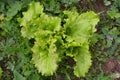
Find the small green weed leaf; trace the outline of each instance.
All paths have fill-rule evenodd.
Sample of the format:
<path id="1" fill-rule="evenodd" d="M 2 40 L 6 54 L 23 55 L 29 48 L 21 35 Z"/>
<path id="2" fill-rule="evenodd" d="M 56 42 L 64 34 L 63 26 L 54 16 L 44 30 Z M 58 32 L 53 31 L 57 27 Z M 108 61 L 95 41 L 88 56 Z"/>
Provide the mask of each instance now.
<path id="1" fill-rule="evenodd" d="M 118 43 L 120 43 L 120 38 L 119 37 L 115 39 L 116 43 L 120 44 Z"/>
<path id="2" fill-rule="evenodd" d="M 4 13 L 5 7 L 5 3 L 4 2 L 0 2 L 0 12 Z"/>
<path id="3" fill-rule="evenodd" d="M 34 73 L 31 75 L 30 76 L 28 79 L 29 80 L 43 80 L 39 74 Z"/>
<path id="4" fill-rule="evenodd" d="M 24 73 L 25 76 L 30 76 L 31 73 L 33 73 L 29 70 L 26 70 Z"/>
<path id="5" fill-rule="evenodd" d="M 107 0 L 104 0 L 104 4 L 107 6 L 111 5 L 111 1 Z"/>
<path id="6" fill-rule="evenodd" d="M 120 18 L 120 13 L 119 12 L 115 10 L 110 10 L 112 11 L 107 11 L 107 13 L 110 17 L 112 19 L 116 18 Z"/>
<path id="7" fill-rule="evenodd" d="M 117 28 L 115 27 L 109 31 L 109 34 L 112 35 L 113 38 L 117 38 L 117 37 L 119 34 L 119 32 Z"/>
<path id="8" fill-rule="evenodd" d="M 14 76 L 14 79 L 12 80 L 26 80 L 25 77 L 22 76 L 18 71 L 14 70 L 13 72 Z"/>
<path id="9" fill-rule="evenodd" d="M 81 0 L 62 0 L 60 1 L 66 5 L 64 6 L 67 6 L 73 3 L 75 3 Z"/>
<path id="10" fill-rule="evenodd" d="M 107 40 L 107 45 L 105 46 L 110 47 L 111 47 L 113 42 L 112 40 Z"/>
<path id="11" fill-rule="evenodd" d="M 10 10 L 9 8 L 7 14 L 7 19 L 10 20 L 19 12 L 17 11 L 20 11 L 22 7 L 22 4 L 17 1 L 16 2 L 14 5 L 10 6 Z"/>

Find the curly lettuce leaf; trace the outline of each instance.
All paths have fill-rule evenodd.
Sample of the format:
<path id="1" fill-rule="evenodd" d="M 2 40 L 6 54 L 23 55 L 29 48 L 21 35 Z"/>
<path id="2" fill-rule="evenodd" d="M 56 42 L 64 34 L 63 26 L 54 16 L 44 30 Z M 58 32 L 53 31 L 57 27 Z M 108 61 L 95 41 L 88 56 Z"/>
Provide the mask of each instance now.
<path id="1" fill-rule="evenodd" d="M 78 77 L 84 77 L 85 75 L 88 71 L 91 65 L 92 60 L 91 62 L 91 57 L 88 47 L 88 45 L 85 46 L 85 44 L 82 48 L 81 46 L 79 50 L 78 48 L 78 54 L 74 55 L 74 59 L 76 62 L 76 64 L 74 68 L 74 74 Z"/>
<path id="2" fill-rule="evenodd" d="M 56 70 L 58 66 L 58 64 L 57 64 L 60 60 L 59 54 L 57 50 L 58 50 L 56 44 L 57 38 L 52 35 L 56 34 L 49 29 L 40 28 L 39 30 L 35 35 L 35 40 L 36 40 L 32 49 L 33 53 L 32 59 L 34 62 L 35 66 L 42 75 L 44 75 L 48 76 L 53 75 L 53 74 Z M 44 24 L 40 25 L 44 27 Z"/>
<path id="3" fill-rule="evenodd" d="M 2 76 L 2 71 L 3 73 L 1 66 L 0 69 L 0 80 Z"/>
<path id="4" fill-rule="evenodd" d="M 23 17 L 21 21 L 21 25 L 24 26 L 26 26 L 29 21 L 34 21 L 34 19 L 40 16 L 41 13 L 42 15 L 43 11 L 43 6 L 39 4 L 41 3 L 38 2 L 33 2 L 29 4 L 29 9 L 25 12 L 23 12 Z"/>
<path id="5" fill-rule="evenodd" d="M 19 19 L 20 25 L 23 26 L 21 30 L 22 36 L 25 37 L 30 38 L 34 38 L 34 35 L 39 26 L 37 25 L 36 26 L 36 22 L 38 24 L 40 21 L 39 22 L 39 17 L 43 12 L 43 6 L 39 4 L 41 3 L 38 2 L 33 2 L 29 4 L 29 9 L 25 12 L 23 12 L 23 17 Z"/>
<path id="6" fill-rule="evenodd" d="M 20 19 L 19 20 L 21 26 L 23 26 L 21 30 L 22 36 L 25 37 L 30 38 L 28 39 L 33 38 L 34 38 L 37 31 L 39 31 L 39 29 L 46 30 L 55 31 L 59 31 L 61 26 L 60 27 L 61 21 L 61 19 L 57 17 L 51 17 L 47 15 L 44 13 L 43 12 L 43 6 L 39 4 L 41 3 L 37 2 L 33 2 L 29 5 L 29 9 L 25 12 L 23 12 L 23 17 Z"/>
<path id="7" fill-rule="evenodd" d="M 66 30 L 66 34 L 68 37 L 67 38 L 68 42 L 69 40 L 73 40 L 74 42 L 74 40 L 82 45 L 84 43 L 88 42 L 88 40 L 95 31 L 96 31 L 95 26 L 98 22 L 99 21 L 98 16 L 97 14 L 96 14 L 92 11 L 84 13 L 80 15 L 76 12 L 64 11 L 64 15 L 65 13 L 68 17 L 69 18 L 65 19 L 66 22 L 64 26 Z"/>
<path id="8" fill-rule="evenodd" d="M 67 22 L 65 23 L 64 27 L 66 31 L 65 33 L 67 37 L 66 39 L 67 43 L 68 50 L 67 51 L 67 55 L 71 57 L 74 57 L 75 63 L 76 61 L 76 66 L 74 68 L 74 74 L 78 77 L 84 77 L 86 73 L 86 71 L 87 73 L 91 65 L 91 56 L 89 50 L 89 40 L 93 35 L 95 31 L 96 31 L 95 26 L 98 22 L 99 20 L 98 15 L 91 11 L 89 12 L 84 13 L 80 15 L 76 12 L 65 11 L 64 14 L 66 14 L 68 18 L 64 20 Z"/>
<path id="9" fill-rule="evenodd" d="M 42 14 L 39 19 L 40 19 L 38 25 L 39 23 L 39 28 L 43 30 L 48 30 L 54 32 L 55 31 L 59 31 L 61 27 L 61 19 L 59 17 L 55 17 L 49 16 L 45 14 Z"/>
<path id="10" fill-rule="evenodd" d="M 56 40 L 55 39 L 52 39 L 51 38 L 50 43 L 45 43 L 48 41 L 42 41 L 44 40 L 40 41 L 36 41 L 35 44 L 32 49 L 33 53 L 34 53 L 32 59 L 33 60 L 35 65 L 38 70 L 38 71 L 42 73 L 42 75 L 47 75 L 45 76 L 53 75 L 53 74 L 56 70 L 58 66 L 57 64 L 60 59 L 59 60 L 59 56 L 56 50 L 56 45 L 55 44 Z M 49 42 L 49 39 L 48 40 Z"/>

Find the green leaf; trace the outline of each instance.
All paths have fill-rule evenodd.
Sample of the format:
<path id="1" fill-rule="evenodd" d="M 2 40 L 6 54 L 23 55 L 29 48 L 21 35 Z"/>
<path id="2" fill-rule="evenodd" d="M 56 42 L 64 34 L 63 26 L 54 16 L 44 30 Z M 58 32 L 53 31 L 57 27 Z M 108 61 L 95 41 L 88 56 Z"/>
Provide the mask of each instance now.
<path id="1" fill-rule="evenodd" d="M 34 73 L 31 75 L 30 76 L 28 79 L 29 80 L 43 80 L 41 76 L 38 74 Z"/>
<path id="2" fill-rule="evenodd" d="M 93 12 L 92 11 L 84 13 L 80 15 L 76 12 L 72 12 L 67 11 L 63 12 L 69 17 L 66 19 L 66 22 L 64 26 L 66 29 L 66 35 L 68 35 L 68 40 L 71 39 L 72 39 L 81 44 L 82 44 L 86 42 L 88 42 L 88 40 L 95 31 L 96 31 L 95 26 L 98 22 L 99 20 L 97 14 L 96 14 Z"/>
<path id="3" fill-rule="evenodd" d="M 88 48 L 88 44 L 87 46 L 81 47 L 80 48 L 77 55 L 74 56 L 74 60 L 76 61 L 76 66 L 74 68 L 74 74 L 78 77 L 84 77 L 85 75 L 88 71 L 91 65 L 91 56 Z"/>
<path id="4" fill-rule="evenodd" d="M 2 76 L 2 71 L 3 73 L 1 66 L 0 69 L 0 80 Z"/>
<path id="5" fill-rule="evenodd" d="M 112 19 L 116 18 L 120 18 L 120 13 L 116 10 L 110 10 L 112 11 L 107 11 L 107 13 L 110 17 Z"/>
<path id="6" fill-rule="evenodd" d="M 16 1 L 15 4 L 10 7 L 10 9 L 8 9 L 7 15 L 7 19 L 10 20 L 19 12 L 17 11 L 20 11 L 22 7 L 22 4 L 20 2 Z"/>
<path id="7" fill-rule="evenodd" d="M 115 42 L 116 40 L 116 44 L 117 42 L 119 45 L 120 41 L 120 38 L 118 38 L 120 37 L 116 38 Z"/>
<path id="8" fill-rule="evenodd" d="M 32 20 L 32 19 L 36 19 L 35 18 L 40 16 L 40 15 L 43 11 L 43 6 L 39 4 L 41 3 L 37 2 L 35 2 L 37 3 L 33 2 L 29 4 L 29 8 L 27 12 L 23 12 L 23 17 L 21 21 L 21 25 L 24 26 L 26 26 L 28 22 Z"/>
<path id="9" fill-rule="evenodd" d="M 66 5 L 64 6 L 67 6 L 73 3 L 76 3 L 81 0 L 62 0 L 60 1 Z"/>
<path id="10" fill-rule="evenodd" d="M 23 77 L 20 73 L 15 70 L 13 71 L 14 77 L 14 79 L 12 80 L 26 80 L 25 77 Z"/>
<path id="11" fill-rule="evenodd" d="M 23 37 L 32 38 L 36 37 L 35 36 L 36 33 L 37 35 L 36 31 L 41 30 L 39 29 L 46 30 L 55 31 L 59 31 L 59 30 L 61 26 L 60 27 L 61 21 L 61 19 L 57 17 L 51 17 L 43 13 L 43 6 L 40 5 L 40 3 L 36 2 L 37 3 L 33 2 L 29 5 L 29 7 L 28 11 L 24 12 L 23 13 L 23 18 L 19 19 L 19 21 L 22 27 L 23 25 L 24 27 L 23 26 L 21 32 Z"/>
<path id="12" fill-rule="evenodd" d="M 105 7 L 106 6 L 107 6 L 111 5 L 111 1 L 107 0 L 104 0 Z"/>
<path id="13" fill-rule="evenodd" d="M 35 42 L 35 44 L 33 48 L 32 47 L 33 54 L 34 52 L 33 56 L 32 60 L 33 60 L 36 67 L 37 67 L 38 71 L 42 73 L 42 75 L 47 75 L 45 76 L 53 75 L 53 74 L 56 70 L 58 66 L 57 63 L 59 60 L 59 59 L 58 55 L 56 51 L 56 47 L 54 43 L 55 43 L 56 40 L 51 40 L 51 43 L 50 44 L 46 44 L 45 45 L 45 41 L 42 45 L 39 41 L 37 42 Z M 47 45 L 49 46 L 47 49 Z"/>
<path id="14" fill-rule="evenodd" d="M 35 31 L 37 30 L 38 26 L 37 27 L 35 23 L 38 23 L 39 22 L 39 18 L 38 20 L 37 16 L 38 18 L 43 11 L 43 6 L 39 4 L 41 3 L 38 2 L 34 3 L 36 2 L 31 2 L 33 3 L 29 4 L 29 8 L 28 11 L 24 12 L 23 13 L 23 18 L 19 19 L 20 25 L 23 26 L 21 32 L 23 37 L 33 38 L 34 36 Z M 35 29 L 30 29 L 33 28 Z"/>

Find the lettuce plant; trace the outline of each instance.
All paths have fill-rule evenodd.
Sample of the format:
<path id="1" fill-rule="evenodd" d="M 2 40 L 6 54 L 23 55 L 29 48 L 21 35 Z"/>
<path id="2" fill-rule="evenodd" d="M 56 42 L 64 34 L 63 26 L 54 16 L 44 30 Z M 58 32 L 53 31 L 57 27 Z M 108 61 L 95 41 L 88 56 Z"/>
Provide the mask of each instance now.
<path id="1" fill-rule="evenodd" d="M 22 36 L 27 38 L 30 39 L 35 39 L 34 45 L 32 48 L 33 53 L 32 57 L 33 63 L 34 61 L 35 66 L 39 72 L 46 76 L 53 75 L 56 70 L 57 70 L 58 66 L 58 62 L 62 61 L 62 56 L 65 56 L 66 53 L 66 57 L 69 56 L 73 58 L 76 63 L 74 67 L 74 74 L 78 77 L 84 77 L 85 75 L 85 73 L 87 73 L 91 65 L 91 57 L 89 49 L 89 45 L 90 41 L 89 40 L 92 36 L 96 30 L 95 27 L 99 20 L 98 17 L 99 16 L 92 11 L 81 14 L 80 14 L 75 11 L 66 11 L 62 12 L 68 17 L 66 18 L 64 18 L 65 23 L 61 25 L 62 21 L 60 17 L 56 17 L 50 16 L 44 13 L 43 10 L 43 6 L 38 2 L 33 2 L 29 4 L 29 7 L 27 11 L 25 12 L 23 12 L 23 17 L 21 17 L 19 21 L 21 26 L 22 26 L 21 32 Z"/>

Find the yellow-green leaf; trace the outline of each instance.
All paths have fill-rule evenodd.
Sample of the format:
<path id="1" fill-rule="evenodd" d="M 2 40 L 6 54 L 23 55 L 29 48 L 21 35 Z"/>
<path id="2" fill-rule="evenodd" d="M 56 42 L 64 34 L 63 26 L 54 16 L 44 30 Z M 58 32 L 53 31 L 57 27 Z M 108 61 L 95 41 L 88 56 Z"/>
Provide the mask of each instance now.
<path id="1" fill-rule="evenodd" d="M 81 47 L 78 52 L 78 54 L 74 56 L 74 60 L 76 61 L 76 64 L 74 68 L 74 74 L 78 77 L 84 77 L 85 75 L 88 71 L 91 65 L 91 57 L 90 53 L 88 49 L 88 46 L 84 47 Z"/>

